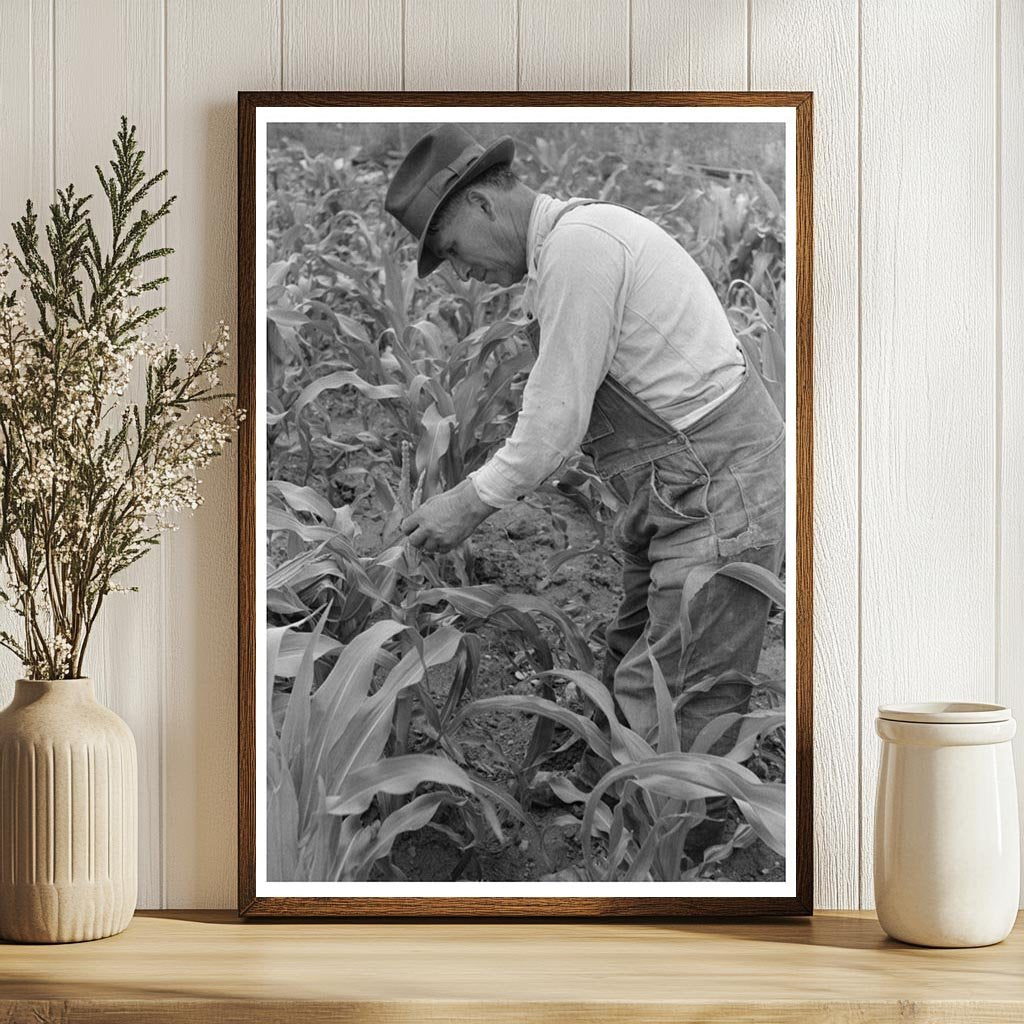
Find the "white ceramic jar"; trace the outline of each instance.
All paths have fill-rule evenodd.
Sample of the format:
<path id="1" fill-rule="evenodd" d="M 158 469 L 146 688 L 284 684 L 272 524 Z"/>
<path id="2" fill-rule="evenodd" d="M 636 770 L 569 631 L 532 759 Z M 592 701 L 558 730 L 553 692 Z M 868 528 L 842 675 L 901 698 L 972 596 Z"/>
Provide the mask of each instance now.
<path id="1" fill-rule="evenodd" d="M 967 947 L 989 945 L 1003 940 L 1013 927 L 1019 903 L 1019 840 L 1017 798 L 1011 744 L 1017 726 L 1008 708 L 996 704 L 926 703 L 880 706 L 875 728 L 883 742 L 875 812 L 874 891 L 879 923 L 891 937 L 905 942 L 932 947 Z"/>

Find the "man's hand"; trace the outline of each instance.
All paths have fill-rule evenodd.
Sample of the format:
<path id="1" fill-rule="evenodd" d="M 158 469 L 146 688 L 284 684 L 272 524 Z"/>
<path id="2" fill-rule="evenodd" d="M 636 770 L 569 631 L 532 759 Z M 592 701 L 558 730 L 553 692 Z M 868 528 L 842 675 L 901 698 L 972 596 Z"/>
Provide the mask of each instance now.
<path id="1" fill-rule="evenodd" d="M 402 522 L 401 528 L 411 544 L 428 552 L 446 552 L 455 547 L 468 537 L 480 523 L 498 509 L 481 501 L 471 480 L 467 479 L 455 487 L 428 500 Z"/>

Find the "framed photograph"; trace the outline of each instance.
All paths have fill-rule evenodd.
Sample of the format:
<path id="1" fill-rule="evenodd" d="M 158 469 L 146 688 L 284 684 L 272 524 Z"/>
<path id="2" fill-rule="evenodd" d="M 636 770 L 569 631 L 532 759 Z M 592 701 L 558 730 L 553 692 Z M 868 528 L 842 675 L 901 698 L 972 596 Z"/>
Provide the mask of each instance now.
<path id="1" fill-rule="evenodd" d="M 238 94 L 238 395 L 247 416 L 239 456 L 239 899 L 241 915 L 654 917 L 812 913 L 812 266 L 811 95 L 807 93 L 272 93 Z"/>

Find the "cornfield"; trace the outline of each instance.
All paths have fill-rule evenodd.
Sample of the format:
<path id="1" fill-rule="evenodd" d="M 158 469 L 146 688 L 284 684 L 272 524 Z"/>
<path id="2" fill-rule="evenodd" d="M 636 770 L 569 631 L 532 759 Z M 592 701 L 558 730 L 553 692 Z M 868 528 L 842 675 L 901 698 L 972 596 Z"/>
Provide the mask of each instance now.
<path id="1" fill-rule="evenodd" d="M 620 723 L 609 692 L 596 677 L 602 631 L 617 584 L 616 556 L 606 537 L 618 500 L 578 453 L 521 508 L 492 518 L 472 540 L 447 555 L 425 555 L 406 545 L 398 527 L 405 515 L 483 464 L 510 432 L 535 353 L 525 331 L 520 288 L 459 281 L 446 264 L 424 281 L 415 276 L 415 243 L 383 212 L 383 192 L 403 152 L 427 125 L 295 125 L 272 134 L 267 157 L 267 631 L 268 879 L 278 881 L 534 880 L 677 881 L 735 878 L 739 851 L 748 851 L 744 869 L 758 879 L 777 871 L 785 852 L 785 669 L 748 678 L 756 699 L 747 715 L 723 715 L 706 728 L 690 751 L 680 751 L 676 720 L 687 698 L 672 700 L 655 662 L 659 726 L 643 737 Z M 517 168 L 529 185 L 556 196 L 591 196 L 628 204 L 666 229 L 690 252 L 712 282 L 753 365 L 785 413 L 784 210 L 760 171 L 779 166 L 776 142 L 761 142 L 746 167 L 717 166 L 730 153 L 724 143 L 702 160 L 680 148 L 669 126 L 501 125 L 517 138 Z M 725 794 L 736 824 L 726 841 L 690 856 L 685 839 L 706 817 L 706 799 Z M 763 591 L 777 604 L 768 632 L 783 644 L 783 582 L 755 566 L 736 564 L 719 570 Z M 605 767 L 599 783 L 586 793 L 554 773 L 586 752 Z M 563 802 L 555 809 L 537 805 L 533 795 L 544 777 Z M 707 752 L 729 730 L 737 739 L 725 755 Z M 484 142 L 497 126 L 466 126 Z"/>

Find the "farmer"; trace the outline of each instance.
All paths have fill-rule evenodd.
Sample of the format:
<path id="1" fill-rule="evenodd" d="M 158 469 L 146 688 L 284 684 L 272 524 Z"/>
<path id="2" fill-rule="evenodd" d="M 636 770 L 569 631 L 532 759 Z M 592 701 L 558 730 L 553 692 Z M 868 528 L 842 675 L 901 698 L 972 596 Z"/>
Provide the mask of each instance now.
<path id="1" fill-rule="evenodd" d="M 401 525 L 410 542 L 426 551 L 447 551 L 466 539 L 484 519 L 534 490 L 580 445 L 621 502 L 613 533 L 622 550 L 624 599 L 608 631 L 604 676 L 629 727 L 648 737 L 658 722 L 651 655 L 656 658 L 673 698 L 710 676 L 756 672 L 770 601 L 742 582 L 715 575 L 688 605 L 691 643 L 682 645 L 683 588 L 693 568 L 745 560 L 779 573 L 785 549 L 785 449 L 783 420 L 756 371 L 748 367 L 713 287 L 688 253 L 657 224 L 616 204 L 575 199 L 564 201 L 531 190 L 511 169 L 515 142 L 506 136 L 483 148 L 458 125 L 446 124 L 425 134 L 408 152 L 388 188 L 385 207 L 418 241 L 418 275 L 423 278 L 447 259 L 458 276 L 508 286 L 526 278 L 524 305 L 539 336 L 539 354 L 526 383 L 516 428 L 497 453 L 462 483 L 424 503 Z M 739 675 L 695 692 L 680 708 L 681 748 L 687 751 L 703 726 L 723 712 L 747 710 L 752 685 Z"/>

